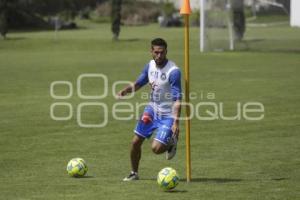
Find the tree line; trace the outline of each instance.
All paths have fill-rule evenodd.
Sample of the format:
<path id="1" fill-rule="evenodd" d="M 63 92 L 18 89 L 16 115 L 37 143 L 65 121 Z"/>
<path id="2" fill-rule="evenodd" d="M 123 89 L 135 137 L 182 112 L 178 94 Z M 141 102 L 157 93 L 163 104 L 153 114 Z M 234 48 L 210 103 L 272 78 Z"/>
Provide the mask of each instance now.
<path id="1" fill-rule="evenodd" d="M 121 10 L 122 0 L 41 0 L 0 0 L 0 34 L 5 38 L 6 35 L 9 29 L 15 30 L 20 29 L 51 28 L 50 24 L 47 22 L 46 18 L 50 16 L 54 16 L 59 13 L 63 13 L 67 14 L 71 18 L 75 18 L 80 12 L 86 8 L 95 8 L 97 4 L 100 4 L 109 1 L 111 4 L 111 8 L 112 29 L 115 40 L 118 38 L 120 32 L 121 14 Z"/>

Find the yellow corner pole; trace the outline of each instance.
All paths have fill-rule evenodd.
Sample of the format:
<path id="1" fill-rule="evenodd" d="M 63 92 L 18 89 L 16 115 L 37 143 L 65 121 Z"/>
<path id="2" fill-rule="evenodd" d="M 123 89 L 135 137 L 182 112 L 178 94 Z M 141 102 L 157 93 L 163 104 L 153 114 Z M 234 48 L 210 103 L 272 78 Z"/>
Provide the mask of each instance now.
<path id="1" fill-rule="evenodd" d="M 190 139 L 190 110 L 189 101 L 190 103 L 189 94 L 189 16 L 191 12 L 190 4 L 189 0 L 184 0 L 183 4 L 180 11 L 180 14 L 184 15 L 185 28 L 184 29 L 184 72 L 185 88 L 185 94 L 186 112 L 186 116 L 187 118 L 185 122 L 186 130 L 186 177 L 187 182 L 191 182 L 191 160 Z"/>

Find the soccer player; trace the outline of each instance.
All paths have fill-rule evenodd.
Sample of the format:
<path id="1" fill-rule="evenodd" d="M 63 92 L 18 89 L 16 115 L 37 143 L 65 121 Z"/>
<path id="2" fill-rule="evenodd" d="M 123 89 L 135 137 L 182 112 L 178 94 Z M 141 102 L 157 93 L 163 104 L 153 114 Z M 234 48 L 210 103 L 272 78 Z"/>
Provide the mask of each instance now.
<path id="1" fill-rule="evenodd" d="M 149 104 L 145 108 L 143 113 L 134 130 L 135 134 L 132 140 L 130 153 L 131 165 L 131 173 L 122 180 L 124 181 L 139 180 L 138 171 L 139 163 L 141 156 L 141 147 L 145 139 L 146 138 L 150 138 L 156 129 L 156 133 L 154 139 L 152 142 L 152 151 L 156 154 L 161 154 L 166 152 L 166 159 L 172 159 L 176 153 L 177 143 L 179 132 L 179 121 L 181 105 L 180 106 L 181 98 L 181 72 L 174 62 L 167 59 L 167 45 L 166 41 L 160 38 L 157 38 L 151 41 L 151 52 L 153 60 L 146 64 L 142 72 L 134 84 L 128 86 L 118 93 L 119 98 L 129 93 L 139 90 L 140 88 L 148 83 L 151 89 L 150 100 Z"/>

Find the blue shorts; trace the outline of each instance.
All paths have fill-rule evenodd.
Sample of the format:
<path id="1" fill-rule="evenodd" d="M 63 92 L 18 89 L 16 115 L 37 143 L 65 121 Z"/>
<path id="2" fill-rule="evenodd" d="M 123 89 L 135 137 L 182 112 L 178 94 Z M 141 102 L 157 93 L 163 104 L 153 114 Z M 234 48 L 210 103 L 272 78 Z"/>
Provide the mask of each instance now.
<path id="1" fill-rule="evenodd" d="M 154 113 L 153 108 L 150 106 L 146 106 L 144 110 L 143 114 L 139 120 L 134 131 L 136 135 L 140 136 L 144 138 L 150 138 L 155 130 L 157 129 L 155 138 L 154 139 L 161 143 L 166 145 L 168 144 L 173 133 L 172 131 L 172 127 L 174 120 L 172 117 L 168 117 L 158 116 L 158 115 Z"/>

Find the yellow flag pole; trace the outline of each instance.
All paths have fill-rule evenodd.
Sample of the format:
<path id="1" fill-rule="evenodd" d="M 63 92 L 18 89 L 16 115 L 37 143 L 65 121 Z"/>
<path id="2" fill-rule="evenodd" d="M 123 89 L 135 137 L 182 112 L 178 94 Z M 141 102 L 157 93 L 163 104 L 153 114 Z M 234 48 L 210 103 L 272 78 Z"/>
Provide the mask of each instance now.
<path id="1" fill-rule="evenodd" d="M 184 29 L 184 56 L 185 54 L 184 61 L 184 67 L 185 71 L 184 75 L 185 85 L 185 94 L 186 112 L 186 116 L 187 118 L 185 122 L 186 130 L 186 178 L 187 176 L 186 181 L 189 182 L 191 181 L 191 160 L 190 139 L 190 110 L 189 101 L 190 103 L 189 94 L 189 16 L 191 12 L 189 0 L 184 0 L 183 4 L 180 11 L 180 14 L 184 15 L 185 28 Z"/>

